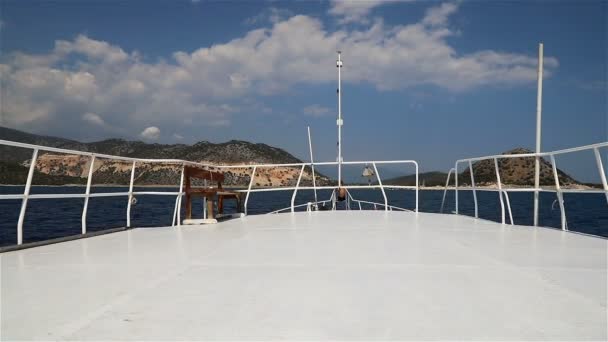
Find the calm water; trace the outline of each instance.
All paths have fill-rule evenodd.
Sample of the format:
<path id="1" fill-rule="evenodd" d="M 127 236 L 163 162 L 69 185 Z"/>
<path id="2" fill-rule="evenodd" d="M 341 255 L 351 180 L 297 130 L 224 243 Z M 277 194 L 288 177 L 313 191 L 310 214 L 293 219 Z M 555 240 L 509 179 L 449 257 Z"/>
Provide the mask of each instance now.
<path id="1" fill-rule="evenodd" d="M 24 226 L 24 242 L 31 242 L 78 234 L 82 231 L 80 225 L 84 199 L 29 199 Z M 564 194 L 568 225 L 570 230 L 608 237 L 608 207 L 604 194 Z M 132 227 L 154 227 L 170 225 L 175 203 L 175 196 L 139 195 L 136 204 L 132 209 Z M 126 226 L 127 196 L 119 197 L 91 198 L 89 202 L 87 223 L 88 231 L 93 231 Z M 0 200 L 0 246 L 16 244 L 16 227 L 22 200 Z M 249 200 L 248 214 L 262 214 L 289 206 L 292 192 L 288 191 L 252 193 Z M 515 224 L 531 225 L 533 221 L 533 193 L 528 193 L 509 193 Z M 560 228 L 560 212 L 553 193 L 541 193 L 540 210 L 540 225 Z M 479 217 L 500 222 L 500 203 L 497 193 L 478 191 Z M 443 191 L 420 191 L 420 212 L 439 212 Z M 414 193 L 410 191 L 394 190 L 387 192 L 389 204 L 406 208 L 414 208 Z M 31 192 L 39 194 L 48 193 L 84 193 L 84 187 L 57 187 L 33 186 Z M 460 194 L 460 213 L 473 216 L 474 212 L 472 192 L 463 190 Z M 377 190 L 352 190 L 352 194 L 355 198 L 375 202 L 383 202 L 382 193 Z M 313 191 L 300 191 L 296 199 L 296 204 L 314 200 Z M 0 194 L 15 194 L 23 192 L 23 186 L 0 186 Z M 127 187 L 94 187 L 91 192 L 127 192 Z M 446 212 L 454 211 L 454 192 L 449 192 L 446 201 Z M 135 188 L 135 191 L 178 191 L 170 188 Z M 202 213 L 202 200 L 194 202 L 193 213 Z M 318 191 L 319 200 L 329 199 L 330 191 Z M 227 204 L 226 212 L 234 212 L 234 207 L 231 201 Z M 362 209 L 373 209 L 373 206 L 367 205 Z"/>

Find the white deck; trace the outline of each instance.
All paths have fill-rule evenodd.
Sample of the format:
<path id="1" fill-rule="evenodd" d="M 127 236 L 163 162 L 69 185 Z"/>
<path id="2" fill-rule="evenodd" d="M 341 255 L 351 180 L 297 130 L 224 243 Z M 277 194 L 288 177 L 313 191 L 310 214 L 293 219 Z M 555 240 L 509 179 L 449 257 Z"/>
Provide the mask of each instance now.
<path id="1" fill-rule="evenodd" d="M 306 213 L 253 216 L 203 227 L 140 229 L 2 254 L 1 333 L 4 340 L 26 339 L 111 340 L 305 339 L 524 340 L 607 340 L 607 240 L 549 229 L 505 226 L 461 216 L 394 212 L 352 211 Z"/>

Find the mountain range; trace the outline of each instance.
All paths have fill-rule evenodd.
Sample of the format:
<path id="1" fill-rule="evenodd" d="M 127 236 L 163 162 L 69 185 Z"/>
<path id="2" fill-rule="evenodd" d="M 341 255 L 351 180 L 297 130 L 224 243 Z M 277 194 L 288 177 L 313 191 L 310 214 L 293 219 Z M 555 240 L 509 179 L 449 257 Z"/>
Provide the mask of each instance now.
<path id="1" fill-rule="evenodd" d="M 258 164 L 301 163 L 302 161 L 282 149 L 265 144 L 234 140 L 216 144 L 206 141 L 201 141 L 192 145 L 180 144 L 161 144 L 113 139 L 87 143 L 61 138 L 32 134 L 0 126 L 0 139 L 65 149 L 136 158 L 159 159 L 178 159 L 215 165 L 220 164 Z M 91 158 L 82 156 L 40 151 L 36 164 L 34 183 L 39 185 L 72 183 L 77 184 L 85 183 Z M 0 184 L 23 184 L 27 175 L 27 168 L 32 156 L 32 150 L 0 145 Z M 175 185 L 179 183 L 179 167 L 174 165 L 162 165 L 155 163 L 139 163 L 136 170 L 136 185 Z M 131 163 L 115 160 L 99 159 L 94 163 L 93 184 L 129 184 Z M 296 184 L 299 168 L 288 167 L 257 168 L 255 186 L 275 186 Z M 240 186 L 248 184 L 251 170 L 247 168 L 235 168 L 225 173 L 225 185 Z M 306 167 L 302 179 L 302 186 L 312 182 L 312 171 Z M 330 180 L 324 175 L 316 173 L 317 184 L 329 184 Z"/>
<path id="2" fill-rule="evenodd" d="M 161 144 L 113 139 L 87 143 L 61 138 L 32 134 L 0 126 L 0 139 L 66 149 L 137 158 L 158 159 L 180 159 L 214 165 L 225 164 L 256 164 L 301 163 L 302 161 L 282 149 L 264 144 L 235 140 L 217 144 L 206 141 L 201 141 L 192 145 L 182 144 Z M 46 152 L 41 151 L 37 159 L 33 184 L 41 185 L 52 184 L 85 184 L 90 164 L 90 158 L 85 156 Z M 31 150 L 0 145 L 0 184 L 25 184 L 27 171 L 32 154 Z M 500 159 L 498 163 L 502 183 L 518 186 L 529 186 L 534 184 L 534 157 L 529 157 Z M 179 184 L 180 166 L 152 163 L 139 163 L 136 170 L 135 185 L 175 185 Z M 132 163 L 122 161 L 99 158 L 94 165 L 93 184 L 129 184 Z M 297 167 L 257 168 L 254 186 L 286 186 L 295 185 L 300 171 Z M 496 174 L 493 160 L 483 160 L 473 163 L 475 181 L 477 186 L 492 185 L 496 183 Z M 225 173 L 225 185 L 244 186 L 249 183 L 251 168 L 244 167 L 232 169 Z M 419 184 L 431 187 L 445 185 L 447 173 L 434 171 L 419 174 Z M 551 164 L 541 157 L 540 170 L 540 185 L 551 186 L 555 184 Z M 415 185 L 415 175 L 407 175 L 388 179 L 382 183 L 389 185 Z M 563 171 L 557 169 L 560 185 L 565 186 L 576 186 L 581 184 Z M 470 170 L 467 168 L 459 174 L 459 185 L 470 185 Z M 309 186 L 312 182 L 312 173 L 310 168 L 305 168 L 301 184 Z M 316 182 L 320 185 L 336 184 L 331 179 L 316 172 Z M 502 154 L 525 154 L 533 152 L 523 148 L 515 148 Z M 454 184 L 453 176 L 449 184 Z"/>

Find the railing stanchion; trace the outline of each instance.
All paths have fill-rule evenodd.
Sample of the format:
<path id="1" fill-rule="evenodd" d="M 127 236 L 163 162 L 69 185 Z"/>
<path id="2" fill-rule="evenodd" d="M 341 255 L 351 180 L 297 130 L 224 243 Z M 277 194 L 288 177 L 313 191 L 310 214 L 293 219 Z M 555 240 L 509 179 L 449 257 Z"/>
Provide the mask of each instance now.
<path id="1" fill-rule="evenodd" d="M 497 158 L 493 158 L 496 172 L 497 186 L 499 190 L 499 195 L 501 207 L 501 220 L 502 224 L 505 224 L 505 209 L 503 199 L 503 194 L 498 164 Z"/>
<path id="2" fill-rule="evenodd" d="M 449 180 L 451 175 L 454 170 L 454 168 L 451 168 L 448 173 L 445 186 L 440 209 L 440 213 L 443 213 L 445 201 L 449 184 Z"/>
<path id="3" fill-rule="evenodd" d="M 23 227 L 26 209 L 27 207 L 28 198 L 30 191 L 36 163 L 38 154 L 38 149 L 36 148 L 33 152 L 31 161 L 25 186 L 22 202 L 22 204 L 19 216 L 17 228 L 17 244 L 20 245 L 23 243 Z"/>
<path id="4" fill-rule="evenodd" d="M 203 218 L 206 219 L 207 219 L 208 214 L 207 209 L 207 198 L 205 195 L 203 198 Z M 205 189 L 208 186 L 207 179 L 204 179 L 203 182 Z"/>
<path id="5" fill-rule="evenodd" d="M 455 214 L 458 215 L 459 213 L 459 203 L 458 184 L 458 160 L 455 164 L 454 170 L 455 184 Z"/>
<path id="6" fill-rule="evenodd" d="M 596 158 L 596 161 L 602 184 L 606 198 L 606 199 L 608 203 L 608 184 L 601 157 L 599 150 L 596 146 L 594 149 L 594 153 Z"/>
<path id="7" fill-rule="evenodd" d="M 334 189 L 332 192 L 331 200 L 332 202 L 332 210 L 336 210 L 336 202 L 337 204 L 336 200 L 335 195 L 336 190 Z"/>
<path id="8" fill-rule="evenodd" d="M 534 226 L 538 226 L 539 218 L 539 204 L 540 170 L 541 148 L 542 112 L 543 69 L 543 45 L 541 42 L 539 46 L 537 84 L 537 105 L 536 126 L 535 171 L 535 180 L 534 203 L 534 216 L 533 220 Z"/>
<path id="9" fill-rule="evenodd" d="M 184 178 L 185 169 L 185 165 L 182 165 L 181 172 L 179 187 L 178 194 L 176 198 L 176 202 L 174 211 L 173 220 L 173 226 L 178 225 L 176 226 L 181 226 L 181 201 L 183 188 Z"/>
<path id="10" fill-rule="evenodd" d="M 379 185 L 382 192 L 382 194 L 384 198 L 385 211 L 388 211 L 388 202 L 387 197 L 385 192 L 384 187 L 382 183 L 381 178 L 377 169 L 376 164 L 374 161 L 372 164 L 374 168 L 375 173 L 378 180 Z M 418 174 L 416 172 L 416 181 L 417 179 Z M 418 187 L 418 185 L 416 185 L 416 190 Z"/>
<path id="11" fill-rule="evenodd" d="M 131 211 L 133 195 L 134 178 L 135 174 L 136 165 L 136 161 L 133 161 L 130 179 L 129 192 L 128 196 L 127 213 L 127 228 L 131 228 Z"/>
<path id="12" fill-rule="evenodd" d="M 419 209 L 419 170 L 418 163 L 416 162 L 414 162 L 416 175 L 416 179 L 415 198 L 415 212 L 418 213 Z"/>
<path id="13" fill-rule="evenodd" d="M 509 216 L 511 226 L 512 225 L 514 225 L 514 222 L 511 208 L 509 196 L 507 190 L 503 191 L 503 192 L 505 199 Z"/>
<path id="14" fill-rule="evenodd" d="M 473 194 L 474 204 L 475 214 L 475 218 L 478 218 L 478 203 L 477 199 L 475 182 L 474 177 L 474 173 L 472 163 L 469 159 L 468 165 L 469 163 L 470 177 L 472 190 Z"/>
<path id="15" fill-rule="evenodd" d="M 244 212 L 246 216 L 247 214 L 248 200 L 250 195 L 251 189 L 253 184 L 257 166 L 254 166 L 250 178 L 250 183 L 249 183 L 247 192 L 244 204 Z"/>
<path id="16" fill-rule="evenodd" d="M 550 155 L 550 159 L 552 164 L 552 168 L 555 181 L 556 191 L 557 196 L 560 207 L 561 215 L 561 229 L 565 231 L 568 230 L 567 225 L 567 223 L 565 211 L 565 207 L 562 193 L 557 170 L 555 158 L 553 155 Z"/>
<path id="17" fill-rule="evenodd" d="M 309 148 L 310 154 L 310 158 L 312 174 L 312 181 L 314 192 L 315 206 L 319 206 L 316 203 L 318 202 L 317 191 L 316 187 L 315 172 L 313 155 L 311 139 L 310 131 L 310 127 L 309 126 L 307 127 L 308 133 Z"/>
<path id="18" fill-rule="evenodd" d="M 85 192 L 85 196 L 82 216 L 81 221 L 82 230 L 82 234 L 86 234 L 87 230 L 86 224 L 86 220 L 88 208 L 89 199 L 90 195 L 92 180 L 94 168 L 95 159 L 95 155 L 92 155 L 91 158 L 89 170 L 87 180 L 87 184 Z"/>
<path id="19" fill-rule="evenodd" d="M 172 223 L 172 227 L 175 227 L 177 219 L 177 214 L 179 198 L 179 195 L 177 195 L 175 201 L 174 211 L 173 216 Z"/>
<path id="20" fill-rule="evenodd" d="M 299 175 L 294 191 L 292 195 L 291 202 L 291 211 L 292 213 L 295 212 L 294 208 L 294 204 L 295 200 L 299 185 L 300 184 L 304 169 L 306 164 L 303 164 L 300 171 Z"/>

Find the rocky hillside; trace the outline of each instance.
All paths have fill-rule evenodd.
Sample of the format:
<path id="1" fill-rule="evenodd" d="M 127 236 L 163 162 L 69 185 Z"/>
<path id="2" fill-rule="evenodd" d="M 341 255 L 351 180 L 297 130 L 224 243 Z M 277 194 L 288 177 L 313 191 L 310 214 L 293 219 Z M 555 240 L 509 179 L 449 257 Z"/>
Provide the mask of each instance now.
<path id="1" fill-rule="evenodd" d="M 445 186 L 446 178 L 448 173 L 433 171 L 434 172 L 419 173 L 419 184 L 429 187 L 438 186 Z M 415 175 L 408 175 L 387 179 L 385 182 L 383 179 L 383 184 L 388 185 L 397 185 L 414 186 L 416 182 L 416 178 Z"/>
<path id="2" fill-rule="evenodd" d="M 523 158 L 515 158 L 503 159 L 498 161 L 501 180 L 503 184 L 518 186 L 534 186 L 535 158 Z M 484 160 L 473 163 L 474 177 L 477 186 L 491 186 L 496 184 L 496 174 L 493 160 Z M 439 172 L 428 172 L 419 174 L 419 182 L 428 186 L 444 186 L 446 181 L 447 173 Z M 541 186 L 555 186 L 551 163 L 541 158 L 540 179 Z M 411 186 L 415 185 L 415 175 L 408 175 L 382 181 L 386 184 L 397 185 L 406 185 Z M 581 184 L 558 168 L 558 175 L 561 186 L 577 186 Z M 466 170 L 459 174 L 459 185 L 470 185 L 470 171 L 467 167 Z M 512 150 L 504 152 L 503 154 L 522 154 L 533 153 L 532 151 L 522 148 L 517 148 Z M 454 186 L 454 177 L 451 176 L 450 185 Z"/>
<path id="3" fill-rule="evenodd" d="M 164 144 L 149 144 L 139 141 L 129 141 L 121 139 L 110 139 L 97 142 L 83 143 L 77 141 L 59 138 L 37 135 L 3 127 L 0 127 L 0 139 L 67 149 L 138 158 L 179 159 L 194 161 L 199 161 L 203 160 L 215 163 L 296 163 L 301 161 L 282 149 L 259 143 L 257 144 L 244 141 L 232 140 L 228 142 L 215 144 L 204 140 L 193 145 L 177 144 L 170 145 Z M 23 149 L 8 148 L 0 145 L 0 161 L 22 161 L 31 157 L 31 151 Z"/>
<path id="4" fill-rule="evenodd" d="M 503 184 L 526 186 L 534 185 L 535 167 L 535 157 L 522 157 L 520 158 L 508 158 L 498 160 L 500 175 Z M 484 160 L 473 163 L 474 176 L 476 184 L 482 185 L 496 183 L 496 172 L 493 160 Z M 540 166 L 540 185 L 547 186 L 554 186 L 555 182 L 552 169 L 552 164 L 541 157 Z M 560 185 L 566 186 L 571 185 L 577 185 L 580 183 L 559 169 L 557 169 Z M 527 154 L 533 152 L 524 148 L 517 148 L 512 150 L 504 152 L 503 155 L 512 154 Z M 460 176 L 465 184 L 470 183 L 470 170 L 467 168 Z"/>
<path id="5" fill-rule="evenodd" d="M 193 145 L 177 144 L 172 145 L 160 144 L 149 144 L 139 141 L 128 141 L 120 139 L 110 139 L 98 142 L 84 143 L 66 139 L 37 135 L 0 127 L 0 139 L 104 154 L 153 159 L 179 159 L 214 164 L 298 163 L 302 161 L 282 149 L 267 145 L 234 140 L 218 144 L 202 141 Z M 75 155 L 41 152 L 36 163 L 36 170 L 41 174 L 52 176 L 54 181 L 42 176 L 36 178 L 34 184 L 60 184 L 61 180 L 79 183 L 86 177 L 90 164 L 90 158 Z M 22 184 L 24 166 L 28 166 L 32 150 L 0 146 L 0 161 L 3 173 L 0 182 L 4 184 Z M 179 183 L 180 166 L 152 163 L 138 164 L 136 172 L 136 185 L 175 185 Z M 93 179 L 95 184 L 129 184 L 131 164 L 119 161 L 98 159 L 95 163 Z M 299 168 L 270 168 L 257 170 L 255 184 L 259 186 L 293 185 L 297 180 Z M 240 186 L 249 183 L 251 169 L 246 168 L 237 168 L 227 172 L 225 184 Z M 303 178 L 303 184 L 311 183 L 312 177 L 310 170 L 306 169 Z M 328 184 L 330 179 L 322 175 L 317 175 L 317 183 Z"/>
<path id="6" fill-rule="evenodd" d="M 14 163 L 0 161 L 0 184 L 25 184 L 27 179 L 28 168 L 22 165 Z M 74 184 L 85 184 L 86 182 L 85 178 L 66 176 L 51 176 L 41 172 L 35 171 L 33 180 L 35 184 L 53 185 Z"/>

